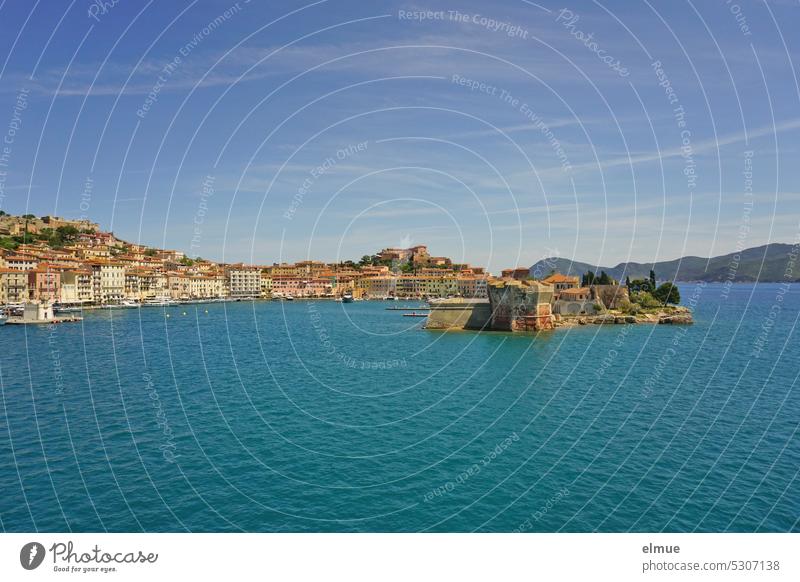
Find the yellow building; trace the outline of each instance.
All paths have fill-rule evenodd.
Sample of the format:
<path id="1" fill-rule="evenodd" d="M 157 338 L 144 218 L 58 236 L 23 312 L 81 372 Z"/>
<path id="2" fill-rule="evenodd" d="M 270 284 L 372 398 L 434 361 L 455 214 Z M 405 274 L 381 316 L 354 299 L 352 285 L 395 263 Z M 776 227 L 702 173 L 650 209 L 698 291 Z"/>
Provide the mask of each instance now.
<path id="1" fill-rule="evenodd" d="M 28 300 L 29 296 L 28 287 L 28 272 L 15 269 L 0 269 L 0 302 L 4 305 L 10 303 L 19 303 Z"/>

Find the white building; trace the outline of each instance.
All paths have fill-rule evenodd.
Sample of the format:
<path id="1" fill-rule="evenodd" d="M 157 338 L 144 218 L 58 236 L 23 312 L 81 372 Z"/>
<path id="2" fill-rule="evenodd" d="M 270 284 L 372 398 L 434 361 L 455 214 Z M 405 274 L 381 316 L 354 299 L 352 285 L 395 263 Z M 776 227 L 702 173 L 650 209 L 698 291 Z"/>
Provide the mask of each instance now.
<path id="1" fill-rule="evenodd" d="M 261 293 L 261 270 L 255 267 L 248 267 L 241 265 L 232 265 L 227 270 L 227 278 L 230 297 L 259 297 Z"/>
<path id="2" fill-rule="evenodd" d="M 125 298 L 125 271 L 123 266 L 117 263 L 105 262 L 95 262 L 91 264 L 93 280 L 93 293 L 95 301 L 102 303 L 111 303 L 120 301 Z"/>

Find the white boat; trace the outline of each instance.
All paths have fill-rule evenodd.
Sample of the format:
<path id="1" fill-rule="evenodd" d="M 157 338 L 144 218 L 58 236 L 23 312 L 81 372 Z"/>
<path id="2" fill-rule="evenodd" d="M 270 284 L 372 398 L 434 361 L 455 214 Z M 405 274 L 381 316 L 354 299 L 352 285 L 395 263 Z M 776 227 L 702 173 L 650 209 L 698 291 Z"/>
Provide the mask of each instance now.
<path id="1" fill-rule="evenodd" d="M 102 305 L 102 308 L 107 309 L 125 309 L 136 308 L 140 307 L 140 304 L 134 301 L 130 300 L 124 300 L 118 303 L 111 303 Z"/>
<path id="2" fill-rule="evenodd" d="M 353 294 L 349 292 L 345 292 L 342 296 L 342 302 L 345 303 L 352 303 L 354 300 Z"/>
<path id="3" fill-rule="evenodd" d="M 8 319 L 8 317 L 4 315 L 0 314 L 0 326 L 5 325 Z"/>
<path id="4" fill-rule="evenodd" d="M 150 298 L 144 300 L 143 306 L 162 306 L 177 305 L 177 301 L 169 297 L 163 296 L 156 297 Z"/>
<path id="5" fill-rule="evenodd" d="M 295 298 L 291 295 L 287 295 L 283 298 L 287 301 L 293 301 Z"/>
<path id="6" fill-rule="evenodd" d="M 10 316 L 22 316 L 24 309 L 24 304 L 20 303 L 15 304 L 9 304 L 4 306 L 0 314 Z"/>

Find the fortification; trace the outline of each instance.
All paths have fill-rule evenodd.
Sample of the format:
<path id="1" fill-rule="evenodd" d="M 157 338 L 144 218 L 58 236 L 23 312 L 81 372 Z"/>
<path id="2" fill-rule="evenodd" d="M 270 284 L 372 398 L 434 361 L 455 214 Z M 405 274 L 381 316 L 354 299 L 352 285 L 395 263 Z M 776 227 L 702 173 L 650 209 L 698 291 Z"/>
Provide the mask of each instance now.
<path id="1" fill-rule="evenodd" d="M 491 313 L 491 307 L 488 299 L 453 298 L 449 299 L 434 300 L 430 302 L 430 311 L 425 328 L 437 330 L 459 329 L 478 330 L 489 329 Z"/>
<path id="2" fill-rule="evenodd" d="M 505 331 L 533 331 L 550 330 L 554 328 L 554 319 L 552 314 L 551 305 L 553 299 L 554 287 L 537 281 L 529 280 L 522 281 L 510 279 L 496 279 L 489 282 L 488 289 L 489 298 L 492 310 L 491 321 L 491 329 Z"/>

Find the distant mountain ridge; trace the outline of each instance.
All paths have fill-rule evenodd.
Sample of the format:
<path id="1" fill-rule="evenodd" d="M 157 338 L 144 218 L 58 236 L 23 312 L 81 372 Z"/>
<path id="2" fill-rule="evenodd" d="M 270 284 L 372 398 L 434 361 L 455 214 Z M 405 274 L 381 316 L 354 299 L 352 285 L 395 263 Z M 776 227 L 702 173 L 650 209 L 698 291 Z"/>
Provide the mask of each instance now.
<path id="1" fill-rule="evenodd" d="M 740 252 L 709 258 L 689 256 L 674 260 L 651 263 L 621 263 L 613 267 L 605 267 L 558 257 L 544 258 L 530 267 L 531 275 L 537 278 L 545 277 L 552 271 L 580 276 L 588 271 L 597 272 L 604 271 L 616 280 L 623 281 L 627 275 L 631 280 L 639 278 L 647 278 L 650 270 L 654 270 L 659 280 L 721 282 L 769 282 L 800 281 L 800 266 L 797 246 L 783 243 L 773 243 L 746 249 Z"/>

